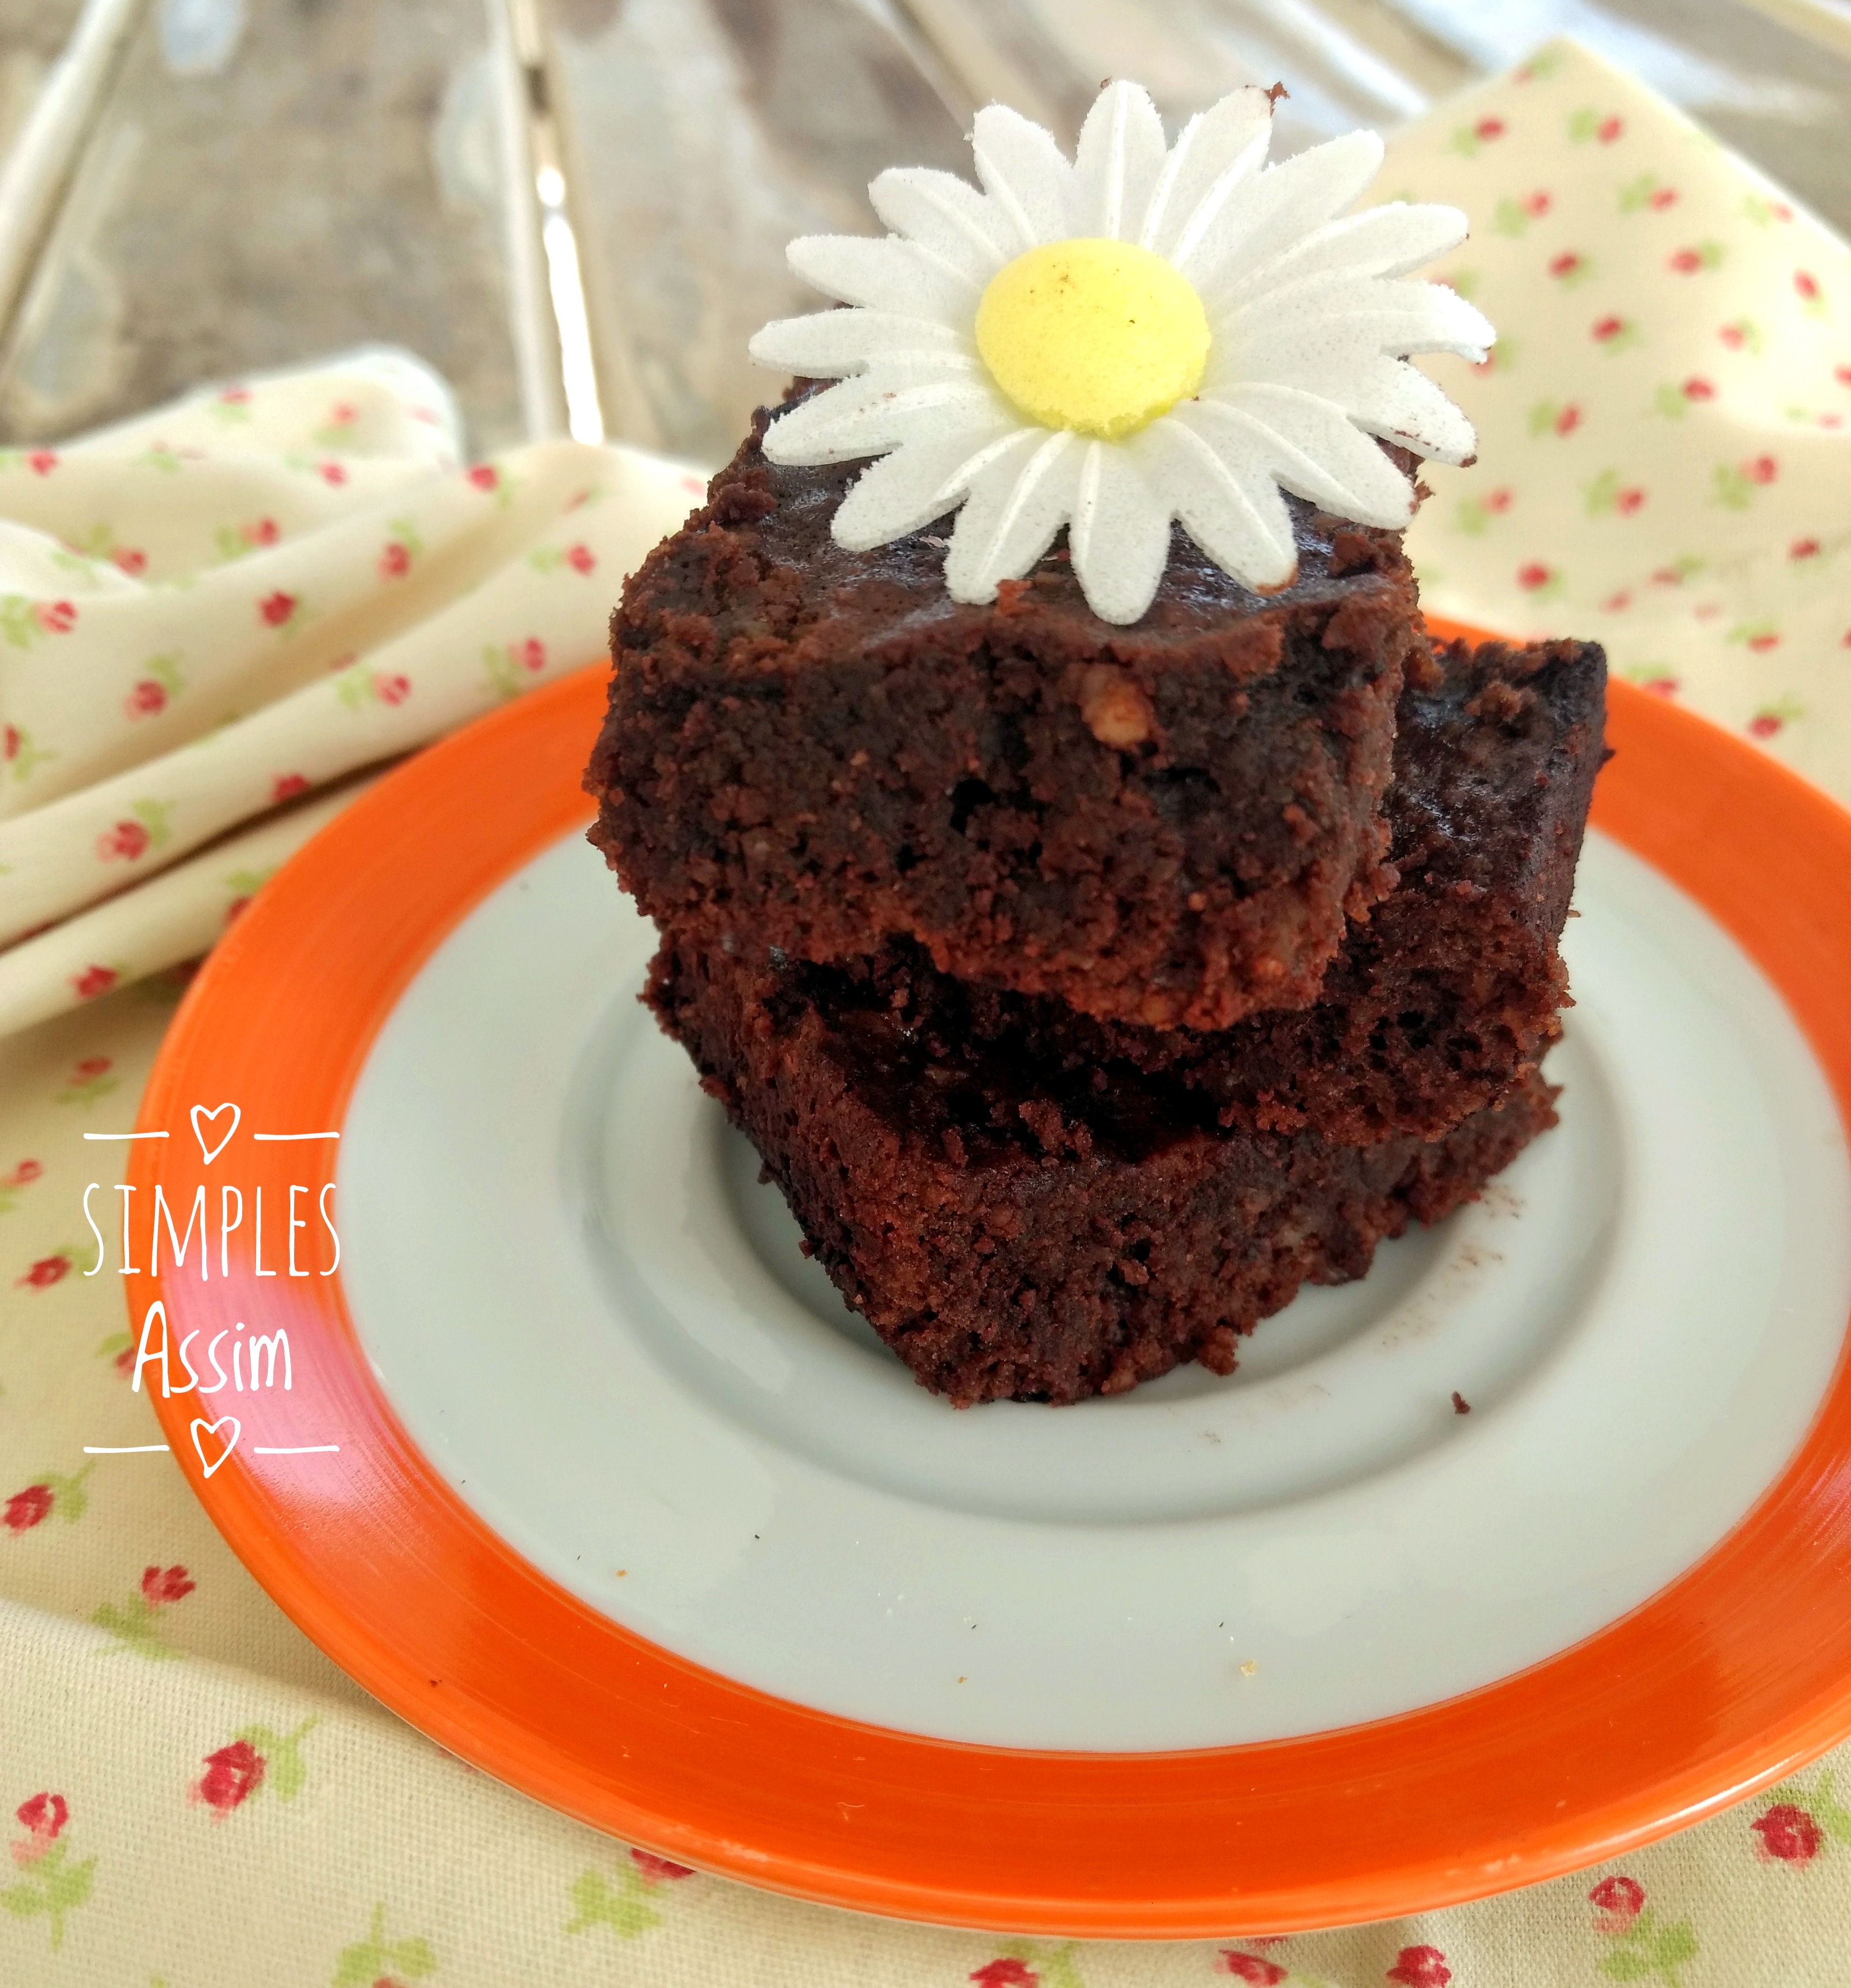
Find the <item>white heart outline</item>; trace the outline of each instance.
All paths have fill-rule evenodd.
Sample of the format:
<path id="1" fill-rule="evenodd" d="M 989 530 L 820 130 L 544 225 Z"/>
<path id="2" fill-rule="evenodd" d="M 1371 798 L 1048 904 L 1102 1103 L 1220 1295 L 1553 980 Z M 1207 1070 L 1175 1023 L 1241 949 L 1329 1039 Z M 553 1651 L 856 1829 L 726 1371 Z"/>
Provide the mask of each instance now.
<path id="1" fill-rule="evenodd" d="M 192 1442 L 208 1480 L 233 1454 L 242 1433 L 242 1425 L 238 1418 L 228 1415 L 208 1424 L 203 1418 L 195 1418 L 190 1425 Z M 201 1440 L 200 1431 L 215 1435 L 228 1422 L 233 1433 L 218 1459 L 208 1465 Z"/>
<path id="2" fill-rule="evenodd" d="M 235 1103 L 228 1101 L 209 1111 L 201 1105 L 196 1104 L 191 1108 L 191 1120 L 195 1135 L 199 1144 L 205 1163 L 208 1167 L 225 1148 L 238 1129 L 242 1118 L 241 1107 Z M 230 1128 L 216 1145 L 208 1149 L 200 1124 L 202 1117 L 210 1123 L 228 1109 L 233 1114 Z"/>

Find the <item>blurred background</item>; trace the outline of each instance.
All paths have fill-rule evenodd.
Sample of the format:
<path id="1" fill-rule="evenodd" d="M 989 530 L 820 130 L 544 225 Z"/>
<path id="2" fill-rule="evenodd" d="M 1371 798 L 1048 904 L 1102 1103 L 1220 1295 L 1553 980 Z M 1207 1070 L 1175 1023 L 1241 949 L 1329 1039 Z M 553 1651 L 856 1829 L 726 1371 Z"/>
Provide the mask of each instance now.
<path id="1" fill-rule="evenodd" d="M 785 241 L 803 232 L 875 232 L 865 187 L 886 164 L 969 167 L 963 136 L 975 107 L 1000 99 L 1045 123 L 1068 144 L 1102 78 L 1135 76 L 1176 121 L 1244 81 L 1287 85 L 1277 143 L 1286 151 L 1360 124 L 1386 130 L 1562 32 L 1643 78 L 1843 230 L 1851 231 L 1851 0 L 0 0 L 0 443 L 50 440 L 140 409 L 185 388 L 375 340 L 409 347 L 449 377 L 477 451 L 550 433 L 614 436 L 711 463 L 729 455 L 766 381 L 745 360 L 745 340 L 766 319 L 814 305 L 783 267 Z"/>

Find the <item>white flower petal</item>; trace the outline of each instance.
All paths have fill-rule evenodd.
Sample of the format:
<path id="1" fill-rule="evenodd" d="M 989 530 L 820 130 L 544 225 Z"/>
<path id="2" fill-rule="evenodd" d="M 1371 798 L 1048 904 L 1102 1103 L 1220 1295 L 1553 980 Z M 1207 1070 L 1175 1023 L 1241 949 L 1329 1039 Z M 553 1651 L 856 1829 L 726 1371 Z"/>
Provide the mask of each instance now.
<path id="1" fill-rule="evenodd" d="M 759 364 L 807 377 L 837 377 L 861 371 L 875 361 L 919 353 L 976 356 L 970 339 L 963 333 L 933 321 L 858 308 L 834 309 L 766 324 L 749 341 L 749 355 Z"/>
<path id="2" fill-rule="evenodd" d="M 1005 106 L 991 105 L 977 113 L 972 140 L 978 178 L 993 203 L 1007 216 L 1017 235 L 1020 250 L 1071 238 L 1074 234 L 1077 202 L 1074 171 L 1048 131 Z"/>
<path id="3" fill-rule="evenodd" d="M 1297 572 L 1297 557 L 1290 514 L 1274 482 L 1250 457 L 1226 454 L 1194 428 L 1195 404 L 1188 404 L 1150 425 L 1143 451 L 1146 474 L 1171 511 L 1207 555 L 1243 584 L 1257 592 L 1290 585 Z"/>
<path id="4" fill-rule="evenodd" d="M 822 291 L 849 304 L 930 320 L 968 330 L 981 292 L 974 279 L 898 237 L 871 238 L 824 235 L 797 238 L 787 248 L 787 262 L 795 273 Z"/>
<path id="5" fill-rule="evenodd" d="M 1301 357 L 1270 369 L 1274 384 L 1304 387 L 1328 399 L 1361 428 L 1372 434 L 1403 443 L 1425 458 L 1457 465 L 1471 461 L 1477 453 L 1477 438 L 1471 424 L 1443 392 L 1412 365 L 1397 358 L 1357 351 L 1336 368 L 1320 357 Z"/>
<path id="6" fill-rule="evenodd" d="M 1373 132 L 1357 131 L 1314 147 L 1251 177 L 1242 185 L 1239 199 L 1230 201 L 1179 241 L 1173 259 L 1183 274 L 1206 293 L 1236 272 L 1261 267 L 1311 229 L 1321 225 L 1351 205 L 1376 175 L 1383 156 L 1382 141 Z"/>
<path id="7" fill-rule="evenodd" d="M 1237 90 L 1190 120 L 1168 159 L 1152 198 L 1140 238 L 1142 245 L 1172 258 L 1179 242 L 1193 229 L 1199 238 L 1240 186 L 1264 162 L 1271 137 L 1273 105 L 1268 93 L 1254 85 Z"/>
<path id="8" fill-rule="evenodd" d="M 1294 494 L 1359 522 L 1388 528 L 1404 527 L 1413 513 L 1411 484 L 1373 440 L 1352 425 L 1342 410 L 1319 394 L 1294 387 L 1251 382 L 1220 397 L 1197 403 L 1196 431 L 1230 451 L 1252 453 L 1276 482 Z"/>
<path id="9" fill-rule="evenodd" d="M 1081 457 L 1080 440 L 1070 431 L 1027 428 L 973 479 L 969 497 L 959 512 L 945 565 L 945 581 L 952 599 L 966 604 L 982 604 L 995 599 L 999 581 L 1025 574 L 1051 545 L 1057 531 L 1071 514 Z"/>
<path id="10" fill-rule="evenodd" d="M 780 465 L 819 465 L 880 454 L 919 437 L 944 433 L 954 427 L 961 431 L 985 430 L 999 419 L 1015 420 L 985 376 L 931 380 L 899 387 L 884 370 L 849 379 L 779 415 L 769 426 L 763 448 L 768 461 Z"/>
<path id="11" fill-rule="evenodd" d="M 981 193 L 951 174 L 926 167 L 885 170 L 871 184 L 868 194 L 876 215 L 886 226 L 978 283 L 983 284 L 1016 252 L 1014 232 L 1003 212 Z"/>
<path id="12" fill-rule="evenodd" d="M 1126 445 L 1093 441 L 1085 448 L 1077 481 L 1069 537 L 1074 570 L 1090 607 L 1101 620 L 1119 626 L 1135 622 L 1148 610 L 1161 579 L 1170 546 L 1170 507 L 1142 473 L 1140 452 Z"/>
<path id="13" fill-rule="evenodd" d="M 1480 361 L 1497 334 L 1477 309 L 1443 285 L 1400 279 L 1361 279 L 1339 271 L 1325 272 L 1265 292 L 1230 309 L 1209 308 L 1213 338 L 1207 384 L 1217 385 L 1241 377 L 1273 377 L 1269 357 L 1321 353 L 1327 364 L 1339 364 L 1355 347 L 1398 357 L 1416 352 L 1448 351 Z"/>
<path id="14" fill-rule="evenodd" d="M 1018 424 L 999 433 L 973 426 L 949 434 L 937 431 L 908 442 L 871 467 L 855 483 L 837 510 L 831 526 L 834 542 L 848 550 L 864 551 L 907 536 L 954 509 L 988 463 L 1014 445 L 1023 432 Z"/>
<path id="15" fill-rule="evenodd" d="M 1077 147 L 1074 168 L 1078 190 L 1077 232 L 1081 235 L 1135 242 L 1139 238 L 1152 194 L 1162 174 L 1167 153 L 1160 117 L 1147 93 L 1135 84 L 1115 81 L 1101 93 L 1084 123 Z"/>
<path id="16" fill-rule="evenodd" d="M 1459 245 L 1468 232 L 1467 218 L 1460 209 L 1444 205 L 1394 203 L 1338 218 L 1310 233 L 1261 267 L 1243 271 L 1242 286 L 1257 291 L 1318 273 L 1341 271 L 1362 279 L 1403 276 Z"/>

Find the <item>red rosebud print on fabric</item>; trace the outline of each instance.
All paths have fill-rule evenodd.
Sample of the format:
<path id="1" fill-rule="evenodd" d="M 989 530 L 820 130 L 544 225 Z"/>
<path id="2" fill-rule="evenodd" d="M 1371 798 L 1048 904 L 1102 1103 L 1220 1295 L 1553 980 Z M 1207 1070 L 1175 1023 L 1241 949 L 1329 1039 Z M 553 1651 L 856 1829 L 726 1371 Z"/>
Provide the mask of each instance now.
<path id="1" fill-rule="evenodd" d="M 346 468 L 338 462 L 330 461 L 320 465 L 319 473 L 325 482 L 332 486 L 343 485 L 348 479 Z"/>
<path id="2" fill-rule="evenodd" d="M 389 579 L 404 576 L 411 570 L 411 556 L 407 546 L 394 540 L 387 545 L 381 553 L 377 563 L 381 576 Z"/>
<path id="3" fill-rule="evenodd" d="M 260 617 L 266 625 L 274 627 L 286 624 L 296 610 L 297 599 L 286 592 L 279 589 L 257 604 Z"/>
<path id="4" fill-rule="evenodd" d="M 1553 258 L 1548 264 L 1548 274 L 1558 279 L 1571 276 L 1582 266 L 1582 258 L 1578 252 L 1564 252 Z"/>
<path id="5" fill-rule="evenodd" d="M 1520 586 L 1528 590 L 1535 590 L 1547 585 L 1552 576 L 1551 568 L 1540 563 L 1531 563 L 1519 569 L 1516 576 Z"/>
<path id="6" fill-rule="evenodd" d="M 1681 390 L 1684 398 L 1692 401 L 1709 401 L 1715 397 L 1715 389 L 1712 383 L 1700 376 L 1692 375 L 1683 382 Z"/>
<path id="7" fill-rule="evenodd" d="M 39 626 L 46 633 L 58 634 L 69 632 L 78 619 L 76 606 L 68 600 L 35 604 L 32 611 Z"/>
<path id="8" fill-rule="evenodd" d="M 1524 197 L 1521 204 L 1524 211 L 1533 218 L 1541 218 L 1548 213 L 1552 205 L 1551 195 L 1545 191 L 1538 190 Z"/>
<path id="9" fill-rule="evenodd" d="M 1626 329 L 1626 320 L 1618 315 L 1609 315 L 1597 321 L 1591 329 L 1591 336 L 1596 342 L 1606 343 L 1619 336 Z"/>
<path id="10" fill-rule="evenodd" d="M 1288 1979 L 1288 1970 L 1277 1963 L 1252 1953 L 1224 1949 L 1218 1957 L 1217 1967 L 1240 1982 L 1255 1985 L 1255 1988 L 1274 1988 Z"/>
<path id="11" fill-rule="evenodd" d="M 968 1980 L 983 1988 L 1037 1988 L 1041 1977 L 1022 1961 L 1013 1958 L 998 1958 L 983 1965 L 971 1973 Z"/>
<path id="12" fill-rule="evenodd" d="M 408 679 L 401 674 L 389 676 L 377 676 L 374 678 L 374 686 L 381 700 L 389 705 L 396 705 L 404 702 L 411 694 L 412 687 Z"/>
<path id="13" fill-rule="evenodd" d="M 1795 289 L 1802 299 L 1809 302 L 1816 300 L 1820 295 L 1820 286 L 1816 278 L 1809 271 L 1801 269 L 1795 272 L 1793 279 Z"/>
<path id="14" fill-rule="evenodd" d="M 1820 543 L 1817 539 L 1809 537 L 1795 540 L 1790 547 L 1788 556 L 1791 560 L 1797 561 L 1811 559 L 1818 556 L 1821 549 Z"/>
<path id="15" fill-rule="evenodd" d="M 144 678 L 136 684 L 124 702 L 124 710 L 130 718 L 157 714 L 166 707 L 168 698 L 166 690 L 160 683 L 151 678 Z"/>
<path id="16" fill-rule="evenodd" d="M 1761 739 L 1769 739 L 1777 735 L 1782 728 L 1783 720 L 1778 715 L 1771 712 L 1763 712 L 1749 720 L 1747 729 L 1751 735 Z M 1759 1830 L 1763 1824 L 1758 1823 L 1751 1826 Z"/>
<path id="17" fill-rule="evenodd" d="M 105 1057 L 91 1057 L 80 1060 L 74 1067 L 75 1074 L 80 1078 L 91 1079 L 107 1073 L 113 1066 L 111 1059 Z"/>
<path id="18" fill-rule="evenodd" d="M 254 547 L 269 547 L 278 543 L 280 536 L 279 529 L 273 519 L 266 516 L 242 526 L 239 533 L 247 543 Z"/>
<path id="19" fill-rule="evenodd" d="M 1770 484 L 1776 479 L 1778 472 L 1777 462 L 1772 456 L 1764 455 L 1743 462 L 1742 472 L 1750 482 L 1761 485 Z"/>
<path id="20" fill-rule="evenodd" d="M 145 571 L 147 564 L 146 553 L 137 548 L 118 548 L 110 555 L 118 570 L 131 576 L 138 576 Z"/>
<path id="21" fill-rule="evenodd" d="M 629 1854 L 634 1865 L 648 1882 L 679 1880 L 695 1875 L 691 1868 L 642 1849 L 631 1848 Z"/>
<path id="22" fill-rule="evenodd" d="M 267 1766 L 264 1756 L 247 1740 L 238 1740 L 203 1757 L 206 1771 L 193 1790 L 195 1797 L 222 1814 L 229 1814 L 261 1787 Z"/>
<path id="23" fill-rule="evenodd" d="M 360 417 L 360 410 L 354 404 L 343 402 L 336 404 L 330 411 L 329 419 L 332 426 L 349 426 L 357 421 Z"/>
<path id="24" fill-rule="evenodd" d="M 1674 204 L 1679 196 L 1676 189 L 1667 187 L 1655 189 L 1650 196 L 1648 204 L 1653 209 L 1661 211 Z"/>
<path id="25" fill-rule="evenodd" d="M 80 998 L 93 999 L 107 992 L 115 986 L 118 977 L 115 969 L 101 965 L 92 965 L 72 979 L 72 985 Z"/>
<path id="26" fill-rule="evenodd" d="M 49 1486 L 35 1483 L 12 1495 L 0 1515 L 0 1522 L 16 1535 L 33 1528 L 49 1516 L 52 1508 L 53 1496 Z"/>
<path id="27" fill-rule="evenodd" d="M 1834 378 L 1842 385 L 1851 388 L 1851 364 L 1841 363 L 1834 367 Z"/>
<path id="28" fill-rule="evenodd" d="M 1559 436 L 1567 436 L 1578 427 L 1581 420 L 1581 411 L 1578 405 L 1571 404 L 1564 407 L 1555 417 L 1553 424 L 1555 433 Z"/>
<path id="29" fill-rule="evenodd" d="M 19 1162 L 12 1172 L 1 1185 L 15 1187 L 28 1184 L 40 1178 L 44 1172 L 42 1165 L 35 1159 L 27 1158 Z"/>
<path id="30" fill-rule="evenodd" d="M 545 667 L 547 658 L 544 644 L 537 638 L 530 638 L 519 647 L 520 660 L 523 667 L 530 672 L 537 672 Z"/>
<path id="31" fill-rule="evenodd" d="M 124 820 L 100 837 L 96 847 L 100 860 L 134 860 L 144 854 L 150 844 L 151 837 L 144 824 L 135 820 Z"/>
<path id="32" fill-rule="evenodd" d="M 581 543 L 574 544 L 565 553 L 566 563 L 580 575 L 589 575 L 595 568 L 597 563 L 595 556 L 589 547 Z"/>
<path id="33" fill-rule="evenodd" d="M 57 466 L 59 458 L 55 451 L 46 450 L 37 450 L 29 454 L 25 458 L 29 466 L 35 474 L 42 476 L 48 475 Z"/>
<path id="34" fill-rule="evenodd" d="M 1612 144 L 1623 134 L 1624 127 L 1623 120 L 1616 116 L 1609 116 L 1599 124 L 1596 134 L 1599 142 L 1604 144 Z"/>
<path id="35" fill-rule="evenodd" d="M 273 782 L 271 797 L 272 804 L 279 804 L 308 791 L 311 783 L 298 772 L 278 776 Z"/>
<path id="36" fill-rule="evenodd" d="M 472 466 L 467 472 L 468 480 L 475 488 L 485 492 L 492 491 L 497 488 L 499 482 L 499 472 L 492 464 L 483 463 Z"/>
<path id="37" fill-rule="evenodd" d="M 69 1273 L 72 1266 L 70 1257 L 60 1253 L 38 1259 L 15 1281 L 19 1286 L 38 1289 L 47 1288 L 60 1282 Z"/>
<path id="38" fill-rule="evenodd" d="M 196 1585 L 184 1566 L 176 1565 L 164 1569 L 151 1565 L 145 1569 L 140 1583 L 140 1592 L 150 1607 L 156 1608 L 178 1601 L 194 1591 Z"/>
<path id="39" fill-rule="evenodd" d="M 1395 1965 L 1386 1971 L 1386 1980 L 1401 1984 L 1403 1988 L 1444 1988 L 1452 1978 L 1451 1970 L 1447 1966 L 1442 1951 L 1429 1945 L 1420 1945 L 1401 1949 Z"/>
<path id="40" fill-rule="evenodd" d="M 1487 117 L 1480 120 L 1474 127 L 1475 136 L 1483 141 L 1490 142 L 1503 136 L 1507 128 L 1503 120 L 1494 117 Z"/>
<path id="41" fill-rule="evenodd" d="M 1824 1841 L 1824 1833 L 1809 1812 L 1791 1804 L 1775 1804 L 1750 1827 L 1761 1838 L 1758 1850 L 1763 1858 L 1798 1865 L 1809 1863 L 1818 1853 Z"/>
<path id="42" fill-rule="evenodd" d="M 1600 1881 L 1587 1895 L 1597 1910 L 1596 1931 L 1616 1937 L 1631 1925 L 1644 1906 L 1646 1895 L 1643 1886 L 1628 1875 L 1615 1875 Z"/>
<path id="43" fill-rule="evenodd" d="M 8 1846 L 15 1864 L 25 1868 L 41 1861 L 52 1848 L 69 1821 L 69 1806 L 62 1794 L 42 1791 L 22 1803 L 15 1812 L 16 1820 L 27 1832 L 25 1838 Z"/>
<path id="44" fill-rule="evenodd" d="M 0 735 L 0 759 L 10 762 L 18 759 L 22 744 L 22 735 L 17 726 L 8 723 Z"/>

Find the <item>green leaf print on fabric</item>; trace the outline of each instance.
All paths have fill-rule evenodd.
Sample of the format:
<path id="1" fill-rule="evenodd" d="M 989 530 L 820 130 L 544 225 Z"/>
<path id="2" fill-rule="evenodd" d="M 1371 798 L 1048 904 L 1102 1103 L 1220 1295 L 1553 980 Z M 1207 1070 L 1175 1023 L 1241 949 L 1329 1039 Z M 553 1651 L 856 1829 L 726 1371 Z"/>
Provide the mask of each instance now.
<path id="1" fill-rule="evenodd" d="M 29 730 L 9 723 L 0 730 L 0 766 L 9 773 L 15 783 L 23 783 L 39 766 L 59 757 L 56 751 L 38 746 Z"/>
<path id="2" fill-rule="evenodd" d="M 122 1607 L 105 1601 L 94 1611 L 90 1621 L 117 1640 L 113 1647 L 101 1653 L 111 1655 L 127 1650 L 153 1661 L 178 1660 L 184 1654 L 164 1641 L 161 1626 L 162 1612 L 194 1591 L 195 1585 L 184 1567 L 177 1565 L 164 1569 L 152 1565 L 145 1568 L 138 1591 Z"/>
<path id="3" fill-rule="evenodd" d="M 93 1460 L 70 1477 L 46 1472 L 13 1494 L 0 1509 L 0 1523 L 16 1537 L 36 1527 L 54 1513 L 66 1523 L 74 1523 L 82 1518 L 87 1509 L 87 1495 L 82 1485 L 95 1466 Z"/>
<path id="4" fill-rule="evenodd" d="M 429 1942 L 416 1936 L 390 1942 L 385 1937 L 385 1907 L 380 1903 L 373 1909 L 367 1939 L 344 1948 L 337 1958 L 331 1988 L 378 1988 L 379 1983 L 408 1983 L 435 1974 L 438 1963 Z"/>
<path id="5" fill-rule="evenodd" d="M 504 699 L 514 698 L 527 687 L 526 679 L 544 669 L 547 658 L 545 646 L 538 638 L 530 637 L 501 646 L 486 645 L 482 652 L 482 665 L 492 688 Z"/>
<path id="6" fill-rule="evenodd" d="M 535 571 L 548 576 L 568 570 L 583 576 L 588 576 L 596 570 L 596 557 L 588 546 L 580 542 L 567 547 L 541 547 L 530 553 L 529 563 Z"/>
<path id="7" fill-rule="evenodd" d="M 1632 516 L 1641 508 L 1646 499 L 1646 492 L 1638 486 L 1623 484 L 1619 470 L 1610 468 L 1602 471 L 1592 482 L 1581 487 L 1585 510 L 1590 518 L 1605 515 Z"/>
<path id="8" fill-rule="evenodd" d="M 76 624 L 79 613 L 73 602 L 36 600 L 20 594 L 0 595 L 0 638 L 15 648 L 30 650 L 45 636 L 69 634 Z"/>
<path id="9" fill-rule="evenodd" d="M 190 1799 L 206 1804 L 222 1819 L 267 1787 L 281 1803 L 293 1802 L 306 1783 L 306 1769 L 301 1754 L 302 1741 L 320 1721 L 313 1716 L 289 1734 L 279 1734 L 266 1726 L 256 1724 L 242 1728 L 228 1743 L 202 1756 L 205 1771 L 190 1790 Z"/>
<path id="10" fill-rule="evenodd" d="M 1630 1876 L 1615 1875 L 1599 1881 L 1587 1895 L 1595 1909 L 1594 1929 L 1612 1944 L 1598 1963 L 1600 1973 L 1619 1981 L 1657 1981 L 1667 1988 L 1684 1988 L 1680 1969 L 1699 1954 L 1699 1944 L 1688 1917 L 1666 1925 L 1646 1904 L 1645 1887 Z"/>
<path id="11" fill-rule="evenodd" d="M 632 1848 L 614 1883 L 594 1867 L 582 1871 L 570 1888 L 574 1915 L 563 1929 L 569 1934 L 579 1934 L 602 1925 L 623 1940 L 634 1939 L 662 1923 L 661 1914 L 650 1900 L 665 1885 L 693 1877 L 692 1868 L 649 1851 Z"/>
<path id="12" fill-rule="evenodd" d="M 1000 1942 L 994 1950 L 997 1957 L 974 1969 L 967 1978 L 980 1988 L 1086 1988 L 1078 1965 L 1080 1942 L 1071 1941 L 1059 1944 L 1022 1940 Z M 1281 1969 L 1277 1978 L 1285 1978 Z"/>
<path id="13" fill-rule="evenodd" d="M 1765 455 L 1738 464 L 1716 465 L 1713 472 L 1711 502 L 1733 509 L 1746 510 L 1752 505 L 1758 489 L 1776 481 L 1779 472 L 1775 458 Z"/>
<path id="14" fill-rule="evenodd" d="M 383 580 L 404 577 L 425 549 L 414 520 L 405 517 L 389 521 L 389 538 L 377 562 L 377 570 Z"/>
<path id="15" fill-rule="evenodd" d="M 53 1101 L 59 1104 L 89 1106 L 117 1089 L 121 1080 L 113 1073 L 113 1060 L 105 1057 L 92 1057 L 80 1060 Z"/>
<path id="16" fill-rule="evenodd" d="M 28 1798 L 15 1813 L 24 1834 L 8 1845 L 12 1861 L 22 1873 L 21 1882 L 0 1891 L 0 1906 L 15 1919 L 48 1918 L 51 1951 L 59 1950 L 63 1943 L 65 1915 L 89 1901 L 92 1892 L 94 1857 L 73 1864 L 63 1834 L 69 1820 L 69 1807 L 63 1796 L 46 1790 Z"/>
<path id="17" fill-rule="evenodd" d="M 10 1212 L 17 1206 L 20 1198 L 25 1190 L 43 1175 L 43 1165 L 36 1159 L 29 1158 L 19 1160 L 7 1174 L 0 1176 L 0 1216 Z"/>

